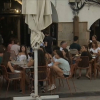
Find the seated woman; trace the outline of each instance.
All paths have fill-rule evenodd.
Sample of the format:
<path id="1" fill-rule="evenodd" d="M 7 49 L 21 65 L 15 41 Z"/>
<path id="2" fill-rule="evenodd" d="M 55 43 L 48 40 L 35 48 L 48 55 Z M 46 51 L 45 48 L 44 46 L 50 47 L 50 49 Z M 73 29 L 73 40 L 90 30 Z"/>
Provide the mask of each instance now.
<path id="1" fill-rule="evenodd" d="M 93 60 L 92 59 L 92 57 L 88 50 L 88 46 L 87 45 L 83 45 L 81 49 L 81 53 L 82 51 L 81 56 L 88 56 L 89 57 L 89 61 Z M 90 74 L 90 69 L 88 69 L 86 75 L 86 77 L 90 79 L 89 72 Z M 81 69 L 79 69 L 79 77 L 77 78 L 78 80 L 81 76 Z"/>
<path id="2" fill-rule="evenodd" d="M 97 36 L 95 35 L 92 36 L 92 41 L 96 41 L 98 45 L 99 42 L 100 43 L 98 40 L 97 42 Z"/>
<path id="3" fill-rule="evenodd" d="M 42 46 L 40 46 L 40 50 L 42 50 L 43 51 L 45 55 L 46 63 L 49 64 L 51 63 L 51 55 L 50 54 L 46 52 L 45 48 Z"/>
<path id="4" fill-rule="evenodd" d="M 57 60 L 55 56 L 56 55 L 56 51 L 61 49 L 59 48 L 61 47 L 55 46 L 53 49 L 53 56 L 52 60 L 54 64 Z"/>
<path id="5" fill-rule="evenodd" d="M 38 52 L 38 66 L 45 66 L 46 68 L 46 62 L 45 55 L 43 51 L 39 49 Z M 31 58 L 30 61 L 28 63 L 28 67 L 35 65 L 34 64 L 34 55 L 32 60 Z M 45 92 L 43 85 L 43 82 L 39 82 L 41 86 L 41 91 L 44 92 Z M 43 79 L 44 78 L 45 80 L 46 76 L 44 75 L 45 76 L 41 75 L 44 77 L 39 77 Z M 44 69 L 37 68 L 40 70 L 38 71 L 43 71 Z M 40 76 L 40 75 L 39 74 L 39 76 Z"/>
<path id="6" fill-rule="evenodd" d="M 69 53 L 67 49 L 63 49 L 62 52 L 64 57 L 69 63 L 70 65 L 71 63 L 71 61 Z"/>
<path id="7" fill-rule="evenodd" d="M 5 52 L 3 56 L 3 59 L 1 64 L 5 65 L 6 69 L 7 67 L 7 72 L 11 72 L 16 73 L 16 69 L 15 71 L 11 64 L 10 59 L 10 53 L 9 52 Z"/>
<path id="8" fill-rule="evenodd" d="M 54 73 L 61 77 L 69 77 L 70 73 L 70 66 L 67 60 L 64 59 L 62 51 L 58 50 L 57 49 L 55 56 L 57 59 L 58 60 L 54 63 L 53 67 L 53 71 L 56 72 Z M 56 87 L 54 83 L 54 77 L 52 77 L 52 80 L 51 87 L 49 87 L 48 91 L 55 89 Z"/>
<path id="9" fill-rule="evenodd" d="M 97 55 L 98 51 L 99 50 L 100 50 L 98 47 L 97 41 L 93 41 L 92 44 L 92 48 L 90 50 L 91 53 Z"/>
<path id="10" fill-rule="evenodd" d="M 56 51 L 56 55 L 54 56 L 58 59 L 57 60 L 54 64 L 53 68 L 56 72 L 58 75 L 58 76 L 63 77 L 68 77 L 70 74 L 70 66 L 68 62 L 68 61 L 65 60 L 63 56 L 63 53 L 60 51 Z"/>
<path id="11" fill-rule="evenodd" d="M 100 49 L 98 52 L 98 56 L 97 56 L 95 65 L 96 69 L 100 71 Z M 97 74 L 98 75 L 98 73 L 97 73 L 96 72 L 95 77 L 96 77 L 96 74 Z"/>
<path id="12" fill-rule="evenodd" d="M 20 48 L 20 51 L 17 57 L 17 60 L 20 61 L 29 61 L 30 58 L 28 54 L 27 55 L 27 51 L 26 46 L 22 45 Z"/>
<path id="13" fill-rule="evenodd" d="M 5 52 L 3 56 L 2 65 L 4 65 L 6 68 L 8 73 L 9 71 L 11 74 L 11 72 L 15 74 L 8 76 L 13 78 L 20 77 L 20 74 L 17 73 L 21 73 L 21 71 L 15 70 L 12 66 L 10 60 L 10 53 L 9 52 Z M 22 83 L 23 83 L 21 79 L 20 86 L 21 90 L 22 88 Z"/>

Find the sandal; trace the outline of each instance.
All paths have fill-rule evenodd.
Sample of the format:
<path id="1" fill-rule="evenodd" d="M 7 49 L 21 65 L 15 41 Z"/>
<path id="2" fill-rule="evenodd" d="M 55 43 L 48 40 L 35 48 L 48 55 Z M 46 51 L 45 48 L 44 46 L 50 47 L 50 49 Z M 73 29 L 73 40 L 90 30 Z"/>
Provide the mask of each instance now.
<path id="1" fill-rule="evenodd" d="M 45 93 L 45 90 L 43 86 L 41 88 L 41 92 L 44 93 Z"/>
<path id="2" fill-rule="evenodd" d="M 89 79 L 91 78 L 87 75 L 86 77 Z"/>
<path id="3" fill-rule="evenodd" d="M 82 76 L 78 76 L 77 79 L 80 79 L 81 77 Z"/>
<path id="4" fill-rule="evenodd" d="M 45 93 L 45 89 L 42 89 L 41 92 L 44 93 Z"/>

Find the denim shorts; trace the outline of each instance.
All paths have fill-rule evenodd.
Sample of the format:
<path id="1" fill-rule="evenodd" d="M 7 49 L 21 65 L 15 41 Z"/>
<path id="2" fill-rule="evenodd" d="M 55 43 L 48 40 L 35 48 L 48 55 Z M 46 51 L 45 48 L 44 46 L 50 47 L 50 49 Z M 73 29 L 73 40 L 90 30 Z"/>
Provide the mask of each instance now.
<path id="1" fill-rule="evenodd" d="M 65 78 L 70 76 L 68 75 L 63 74 L 63 75 Z"/>

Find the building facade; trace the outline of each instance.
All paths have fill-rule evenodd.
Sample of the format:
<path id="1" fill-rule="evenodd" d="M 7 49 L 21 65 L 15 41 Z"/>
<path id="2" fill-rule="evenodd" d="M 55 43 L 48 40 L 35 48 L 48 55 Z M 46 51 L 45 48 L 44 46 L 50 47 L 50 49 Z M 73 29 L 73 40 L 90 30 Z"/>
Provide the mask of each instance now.
<path id="1" fill-rule="evenodd" d="M 100 27 L 96 27 L 96 26 L 100 26 L 100 4 L 98 4 L 90 2 L 86 2 L 86 4 L 79 10 L 77 14 L 71 9 L 71 3 L 70 5 L 69 1 L 79 1 L 77 0 L 51 0 L 52 12 L 52 18 L 53 22 L 52 25 L 50 25 L 48 29 L 49 29 L 50 33 L 54 40 L 54 45 L 59 45 L 61 41 L 67 41 L 69 45 L 73 42 L 73 38 L 75 35 L 79 36 L 79 43 L 80 45 L 87 44 L 89 40 L 92 35 L 97 33 L 99 35 L 96 35 L 100 38 L 99 32 Z M 20 14 L 21 18 L 17 20 L 17 29 L 16 33 L 18 38 L 22 44 L 30 45 L 28 44 L 31 42 L 26 40 L 30 40 L 30 31 L 24 21 L 24 16 Z M 84 3 L 86 1 L 98 1 L 96 0 L 78 0 L 81 1 Z M 21 3 L 21 0 L 15 0 L 18 1 L 17 3 Z M 15 9 L 19 6 L 15 7 L 14 5 L 13 9 Z M 20 5 L 20 11 L 22 5 Z M 2 13 L 1 16 L 4 16 Z M 12 4 L 12 5 L 16 4 L 16 3 Z M 10 31 L 12 31 L 11 29 Z M 72 4 L 73 6 L 73 3 Z"/>
<path id="2" fill-rule="evenodd" d="M 73 21 L 75 16 L 76 16 L 73 12 L 73 11 L 70 6 L 69 1 L 70 0 L 51 0 L 52 4 L 53 13 L 52 17 L 53 16 L 52 20 L 53 18 L 53 23 L 58 23 L 58 33 L 56 33 L 58 37 L 58 44 L 63 40 L 67 41 L 68 43 L 69 44 L 73 42 L 73 36 L 75 35 L 74 32 L 74 26 L 75 28 Z M 79 20 L 78 24 L 79 28 L 78 27 L 79 31 L 79 35 L 78 33 L 79 38 L 79 42 L 81 45 L 86 44 L 87 44 L 88 40 L 89 42 L 90 36 L 90 32 L 91 32 L 90 28 L 93 23 L 99 19 L 100 19 L 100 5 L 98 4 L 92 3 L 89 3 L 85 4 L 83 8 L 79 11 L 77 16 L 79 17 L 78 21 Z"/>

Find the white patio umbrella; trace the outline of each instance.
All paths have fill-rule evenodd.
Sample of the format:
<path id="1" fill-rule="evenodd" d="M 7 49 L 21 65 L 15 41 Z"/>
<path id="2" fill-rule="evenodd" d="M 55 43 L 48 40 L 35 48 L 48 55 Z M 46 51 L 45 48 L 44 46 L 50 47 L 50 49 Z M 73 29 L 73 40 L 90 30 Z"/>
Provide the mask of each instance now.
<path id="1" fill-rule="evenodd" d="M 39 100 L 42 98 L 42 97 L 40 98 L 38 95 L 38 57 L 37 59 L 38 53 L 38 49 L 40 45 L 43 41 L 44 37 L 44 34 L 40 31 L 42 30 L 49 26 L 52 22 L 52 15 L 51 4 L 50 0 L 22 0 L 22 14 L 25 14 L 25 21 L 27 25 L 28 23 L 28 25 L 31 30 L 31 46 L 34 50 L 34 60 L 35 58 L 34 62 L 35 60 L 34 65 L 34 75 L 35 73 L 34 77 L 35 75 L 34 80 L 35 94 L 32 94 L 33 97 Z M 27 98 L 25 97 L 24 99 L 20 98 L 16 99 L 18 98 L 14 98 L 14 100 L 18 100 L 19 99 L 24 100 L 28 100 L 28 99 L 32 100 L 30 96 L 30 99 L 28 96 Z M 58 96 L 51 96 L 53 97 L 48 96 L 50 97 L 44 97 L 45 98 L 49 98 L 47 99 L 54 98 L 58 98 Z"/>
<path id="2" fill-rule="evenodd" d="M 25 21 L 28 25 L 31 30 L 31 45 L 34 49 L 34 46 L 37 44 L 35 43 L 41 44 L 39 43 L 43 42 L 44 36 L 42 32 L 40 31 L 42 30 L 49 26 L 52 22 L 52 17 L 51 15 L 52 13 L 50 0 L 22 0 L 22 14 L 25 14 Z"/>
<path id="3" fill-rule="evenodd" d="M 35 57 L 34 55 L 35 60 L 34 69 L 35 67 L 34 72 L 35 76 L 34 79 L 35 77 L 34 85 L 35 83 L 34 89 L 35 87 L 35 96 L 38 96 L 38 66 L 37 51 L 40 45 L 41 42 L 42 44 L 44 37 L 44 36 L 42 32 L 40 31 L 42 30 L 49 26 L 52 22 L 51 14 L 52 14 L 50 1 L 48 0 L 22 0 L 22 14 L 25 14 L 25 21 L 28 25 L 31 30 L 31 46 L 34 50 L 34 53 Z"/>

